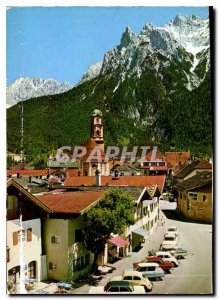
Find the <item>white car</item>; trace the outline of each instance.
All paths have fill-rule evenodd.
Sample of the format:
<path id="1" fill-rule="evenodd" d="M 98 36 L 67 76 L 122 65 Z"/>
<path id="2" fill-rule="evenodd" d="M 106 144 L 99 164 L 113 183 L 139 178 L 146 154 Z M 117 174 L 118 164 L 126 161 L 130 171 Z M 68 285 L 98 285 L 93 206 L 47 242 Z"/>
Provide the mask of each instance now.
<path id="1" fill-rule="evenodd" d="M 166 247 L 164 246 L 169 245 L 175 247 L 177 246 L 177 237 L 176 235 L 172 233 L 169 233 L 165 235 L 164 238 L 162 245 L 162 247 Z"/>
<path id="2" fill-rule="evenodd" d="M 178 235 L 178 230 L 176 226 L 169 226 L 167 229 L 167 233 L 171 233 L 176 235 L 177 237 Z"/>
<path id="3" fill-rule="evenodd" d="M 160 257 L 164 260 L 162 261 L 169 261 L 173 263 L 174 265 L 174 267 L 178 267 L 179 265 L 179 264 L 176 258 L 168 252 L 166 251 L 157 251 L 156 253 L 155 251 L 155 255 L 158 257 Z"/>

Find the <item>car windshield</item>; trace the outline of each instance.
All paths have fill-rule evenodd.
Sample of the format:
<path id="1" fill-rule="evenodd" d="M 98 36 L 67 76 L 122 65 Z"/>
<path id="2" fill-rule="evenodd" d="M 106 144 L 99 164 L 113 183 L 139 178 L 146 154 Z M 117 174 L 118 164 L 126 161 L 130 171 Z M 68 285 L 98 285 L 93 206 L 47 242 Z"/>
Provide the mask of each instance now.
<path id="1" fill-rule="evenodd" d="M 176 231 L 176 228 L 169 228 L 168 231 Z"/>

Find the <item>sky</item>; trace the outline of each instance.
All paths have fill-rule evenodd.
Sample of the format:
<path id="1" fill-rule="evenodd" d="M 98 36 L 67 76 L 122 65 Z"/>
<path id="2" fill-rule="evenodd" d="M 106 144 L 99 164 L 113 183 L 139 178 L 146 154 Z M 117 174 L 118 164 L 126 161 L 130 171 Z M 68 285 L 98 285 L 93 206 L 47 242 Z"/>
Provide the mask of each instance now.
<path id="1" fill-rule="evenodd" d="M 110 50 L 120 43 L 121 36 L 128 25 L 134 32 L 138 34 L 144 25 L 149 21 L 157 26 L 161 26 L 174 18 L 179 13 L 187 15 L 195 14 L 203 18 L 208 18 L 208 7 L 135 7 L 131 7 L 17 7 L 8 9 L 6 17 L 6 68 L 7 84 L 10 84 L 20 77 L 39 77 L 43 79 L 53 78 L 61 82 L 66 81 L 76 84 L 80 79 L 90 65 L 102 60 L 105 52 Z"/>

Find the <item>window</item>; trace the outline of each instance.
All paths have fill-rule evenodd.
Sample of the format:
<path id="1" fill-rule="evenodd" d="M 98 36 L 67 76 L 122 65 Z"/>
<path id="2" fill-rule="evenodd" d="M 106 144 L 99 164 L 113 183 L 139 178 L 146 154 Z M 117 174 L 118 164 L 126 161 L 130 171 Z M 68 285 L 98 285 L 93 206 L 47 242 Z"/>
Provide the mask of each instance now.
<path id="1" fill-rule="evenodd" d="M 134 275 L 133 280 L 141 281 L 141 278 L 137 276 L 135 276 Z"/>
<path id="2" fill-rule="evenodd" d="M 203 202 L 207 202 L 207 196 L 205 195 L 203 195 Z"/>
<path id="3" fill-rule="evenodd" d="M 28 228 L 27 231 L 27 242 L 33 241 L 32 240 L 32 228 Z"/>
<path id="4" fill-rule="evenodd" d="M 128 281 L 131 281 L 132 280 L 132 276 L 124 276 L 124 280 L 128 280 Z M 135 277 L 134 277 L 135 278 Z M 136 280 L 136 279 L 135 279 Z"/>
<path id="5" fill-rule="evenodd" d="M 120 292 L 130 292 L 130 291 L 129 287 L 122 287 L 122 285 L 120 288 Z"/>
<path id="6" fill-rule="evenodd" d="M 18 232 L 13 232 L 13 246 L 14 246 L 18 244 Z"/>
<path id="7" fill-rule="evenodd" d="M 51 239 L 51 243 L 56 244 L 61 244 L 61 238 L 58 236 L 52 236 Z"/>
<path id="8" fill-rule="evenodd" d="M 8 210 L 17 209 L 18 207 L 18 199 L 17 197 L 13 195 L 9 195 L 7 198 L 7 208 Z"/>
<path id="9" fill-rule="evenodd" d="M 49 262 L 49 269 L 52 270 L 56 270 L 57 268 L 57 264 L 53 262 Z"/>
<path id="10" fill-rule="evenodd" d="M 113 292 L 118 293 L 119 291 L 119 287 L 110 287 L 108 290 L 108 292 Z"/>
<path id="11" fill-rule="evenodd" d="M 189 193 L 189 198 L 193 200 L 197 200 L 198 198 L 198 197 L 197 193 Z"/>
<path id="12" fill-rule="evenodd" d="M 75 232 L 75 243 L 80 242 L 83 240 L 82 229 L 76 229 Z"/>

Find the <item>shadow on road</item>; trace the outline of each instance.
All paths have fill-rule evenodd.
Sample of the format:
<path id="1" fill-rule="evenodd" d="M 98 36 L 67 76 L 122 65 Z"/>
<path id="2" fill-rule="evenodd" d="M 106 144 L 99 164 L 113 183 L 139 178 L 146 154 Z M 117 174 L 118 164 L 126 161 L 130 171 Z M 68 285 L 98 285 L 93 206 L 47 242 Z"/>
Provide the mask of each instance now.
<path id="1" fill-rule="evenodd" d="M 188 219 L 186 219 L 178 214 L 176 210 L 163 210 L 163 214 L 165 215 L 167 219 L 179 221 L 189 223 L 204 224 L 209 225 L 209 223 L 206 223 L 199 221 Z"/>

